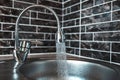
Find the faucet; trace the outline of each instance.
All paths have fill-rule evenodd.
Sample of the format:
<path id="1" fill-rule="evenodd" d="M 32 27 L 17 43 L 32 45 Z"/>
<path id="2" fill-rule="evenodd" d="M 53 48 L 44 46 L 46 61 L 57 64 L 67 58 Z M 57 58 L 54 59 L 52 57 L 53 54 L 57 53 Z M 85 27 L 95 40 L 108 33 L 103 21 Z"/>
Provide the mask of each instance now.
<path id="1" fill-rule="evenodd" d="M 37 7 L 39 8 L 40 7 L 47 9 L 52 12 L 56 19 L 57 23 L 57 27 L 56 40 L 56 44 L 64 43 L 64 40 L 63 33 L 60 27 L 60 22 L 58 17 L 54 10 L 53 10 L 50 8 L 46 6 L 42 5 L 33 5 L 29 6 L 22 11 L 18 17 L 16 21 L 15 28 L 15 47 L 13 53 L 14 58 L 16 62 L 21 63 L 25 61 L 29 52 L 30 52 L 31 42 L 29 41 L 19 41 L 19 33 L 18 28 L 20 20 L 23 14 L 28 10 L 32 8 Z"/>

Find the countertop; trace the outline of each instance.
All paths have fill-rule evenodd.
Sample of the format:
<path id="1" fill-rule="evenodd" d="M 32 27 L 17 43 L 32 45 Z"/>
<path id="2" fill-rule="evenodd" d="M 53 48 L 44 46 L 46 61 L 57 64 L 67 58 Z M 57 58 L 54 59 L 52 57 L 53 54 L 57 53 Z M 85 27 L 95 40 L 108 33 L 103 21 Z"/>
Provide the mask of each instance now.
<path id="1" fill-rule="evenodd" d="M 0 64 L 0 80 L 30 80 L 28 79 L 23 75 L 19 72 L 18 68 L 13 68 L 16 66 L 16 62 L 12 59 L 13 60 L 6 60 L 2 61 L 1 59 Z M 118 65 L 108 63 L 99 61 L 92 60 L 81 58 L 80 58 L 71 57 L 67 59 L 78 60 L 87 61 L 97 63 L 104 65 L 106 65 L 113 68 L 118 72 L 119 78 L 118 80 L 120 79 L 120 66 Z M 28 63 L 34 61 L 39 61 L 37 60 L 41 61 L 46 60 L 47 57 L 43 57 L 42 55 L 42 58 L 32 58 L 27 60 L 26 62 Z M 51 55 L 51 58 L 52 59 L 55 59 L 53 58 L 52 57 Z M 49 58 L 47 60 L 48 60 L 50 59 L 50 55 Z"/>

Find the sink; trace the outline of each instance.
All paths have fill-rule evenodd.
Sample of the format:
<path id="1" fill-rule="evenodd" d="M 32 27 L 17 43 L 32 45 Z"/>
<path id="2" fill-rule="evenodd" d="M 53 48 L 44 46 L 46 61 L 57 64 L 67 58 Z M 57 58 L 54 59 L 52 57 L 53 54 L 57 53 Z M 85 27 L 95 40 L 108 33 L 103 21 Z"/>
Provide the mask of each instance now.
<path id="1" fill-rule="evenodd" d="M 30 63 L 24 64 L 19 68 L 20 73 L 21 73 L 30 80 L 118 80 L 118 76 L 119 76 L 117 71 L 110 67 L 103 65 L 95 63 L 83 61 L 71 60 L 67 60 L 67 65 L 68 75 L 67 79 L 60 79 L 62 78 L 58 77 L 57 72 L 57 60 L 49 60 L 45 61 L 35 61 Z"/>

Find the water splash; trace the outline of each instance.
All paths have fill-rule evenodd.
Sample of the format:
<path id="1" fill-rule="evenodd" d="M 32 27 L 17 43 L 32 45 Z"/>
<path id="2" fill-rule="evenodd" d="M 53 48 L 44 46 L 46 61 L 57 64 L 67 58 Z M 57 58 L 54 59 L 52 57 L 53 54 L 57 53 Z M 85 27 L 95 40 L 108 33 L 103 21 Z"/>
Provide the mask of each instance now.
<path id="1" fill-rule="evenodd" d="M 59 80 L 68 80 L 67 77 L 68 79 L 68 75 L 67 64 L 67 60 L 65 48 L 65 43 L 58 43 L 56 44 L 57 48 L 57 54 L 56 58 L 57 62 L 57 69 Z"/>

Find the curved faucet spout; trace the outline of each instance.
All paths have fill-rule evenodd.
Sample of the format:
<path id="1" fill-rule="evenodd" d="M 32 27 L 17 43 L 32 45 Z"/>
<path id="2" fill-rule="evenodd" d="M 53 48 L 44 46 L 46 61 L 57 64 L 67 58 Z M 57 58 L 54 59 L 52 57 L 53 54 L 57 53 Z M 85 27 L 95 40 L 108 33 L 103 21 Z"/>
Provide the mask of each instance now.
<path id="1" fill-rule="evenodd" d="M 24 57 L 24 60 L 23 59 L 21 60 L 21 55 L 20 57 L 21 53 L 20 55 L 20 48 L 19 50 L 20 46 L 19 37 L 19 33 L 18 28 L 20 20 L 23 14 L 28 10 L 32 8 L 36 8 L 34 7 L 38 8 L 41 7 L 47 9 L 51 12 L 52 12 L 56 19 L 57 23 L 57 33 L 56 40 L 57 38 L 56 43 L 60 43 L 64 42 L 63 35 L 62 31 L 60 27 L 60 22 L 58 17 L 54 10 L 53 10 L 50 8 L 46 6 L 42 5 L 33 5 L 31 6 L 30 6 L 26 8 L 21 12 L 16 21 L 15 32 L 15 45 L 14 56 L 16 61 L 19 62 L 24 61 L 26 59 Z M 22 56 L 23 58 L 25 55 Z M 28 54 L 28 53 L 27 52 L 27 54 Z"/>

